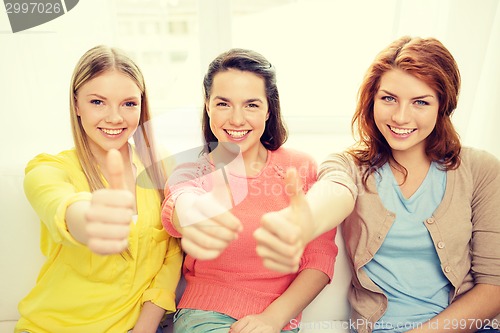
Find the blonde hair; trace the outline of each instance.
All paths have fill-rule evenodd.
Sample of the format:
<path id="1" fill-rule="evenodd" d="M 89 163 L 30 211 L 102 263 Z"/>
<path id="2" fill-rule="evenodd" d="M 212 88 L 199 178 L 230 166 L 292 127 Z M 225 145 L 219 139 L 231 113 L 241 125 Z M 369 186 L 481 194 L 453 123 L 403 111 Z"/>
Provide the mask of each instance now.
<path id="1" fill-rule="evenodd" d="M 76 111 L 76 98 L 78 89 L 90 80 L 109 70 L 115 70 L 130 77 L 137 85 L 141 92 L 141 110 L 138 129 L 133 136 L 135 147 L 141 161 L 145 167 L 151 183 L 158 192 L 162 201 L 164 197 L 163 190 L 166 179 L 164 167 L 159 163 L 151 129 L 146 126 L 151 117 L 145 83 L 142 73 L 136 64 L 124 53 L 120 50 L 103 45 L 99 45 L 87 51 L 79 60 L 72 75 L 70 91 L 70 116 L 73 138 L 77 155 L 89 184 L 91 192 L 105 187 L 95 159 L 89 145 L 89 139 L 83 128 L 81 120 Z"/>

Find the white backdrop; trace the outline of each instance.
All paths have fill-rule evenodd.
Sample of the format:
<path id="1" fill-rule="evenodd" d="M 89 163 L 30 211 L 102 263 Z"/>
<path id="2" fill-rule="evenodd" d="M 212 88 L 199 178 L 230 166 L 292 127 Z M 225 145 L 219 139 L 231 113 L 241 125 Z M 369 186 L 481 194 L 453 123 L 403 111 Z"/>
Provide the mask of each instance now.
<path id="1" fill-rule="evenodd" d="M 378 51 L 400 35 L 438 37 L 453 53 L 461 69 L 463 85 L 458 108 L 453 119 L 464 144 L 488 150 L 500 157 L 500 146 L 496 141 L 496 127 L 500 120 L 500 0 L 354 0 L 350 1 L 324 0 L 297 0 L 244 15 L 237 15 L 232 10 L 232 0 L 191 0 L 197 9 L 194 26 L 199 27 L 184 47 L 191 50 L 186 60 L 171 74 L 160 74 L 146 58 L 138 58 L 139 66 L 144 70 L 147 83 L 153 93 L 151 98 L 161 140 L 171 152 L 195 146 L 199 140 L 199 116 L 201 101 L 201 78 L 208 62 L 218 53 L 232 47 L 252 48 L 264 54 L 278 68 L 278 82 L 284 111 L 291 133 L 288 145 L 308 151 L 319 159 L 333 151 L 341 150 L 351 143 L 350 119 L 354 109 L 356 93 L 364 72 Z M 115 0 L 80 0 L 79 4 L 65 15 L 33 29 L 13 34 L 3 7 L 0 14 L 0 111 L 3 127 L 0 132 L 1 166 L 8 163 L 22 166 L 38 152 L 54 153 L 72 146 L 68 113 L 68 92 L 71 73 L 79 57 L 92 46 L 103 43 L 120 47 L 134 54 L 152 47 L 179 48 L 174 38 L 164 45 L 157 45 L 147 39 L 129 38 L 116 29 L 116 12 L 122 2 Z M 139 12 L 130 15 L 140 16 Z"/>

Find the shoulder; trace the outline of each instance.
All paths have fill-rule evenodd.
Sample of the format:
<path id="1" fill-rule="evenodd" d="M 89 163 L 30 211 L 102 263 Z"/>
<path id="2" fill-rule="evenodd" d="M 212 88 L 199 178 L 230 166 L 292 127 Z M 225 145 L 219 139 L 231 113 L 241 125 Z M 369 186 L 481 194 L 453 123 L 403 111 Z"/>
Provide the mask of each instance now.
<path id="1" fill-rule="evenodd" d="M 27 173 L 38 167 L 43 166 L 55 167 L 56 168 L 65 169 L 73 167 L 80 166 L 80 163 L 75 150 L 71 149 L 72 150 L 66 150 L 54 155 L 46 153 L 42 153 L 36 156 L 31 160 L 28 163 L 25 169 L 25 173 Z"/>
<path id="2" fill-rule="evenodd" d="M 492 154 L 484 150 L 468 147 L 463 147 L 460 156 L 461 159 L 460 164 L 456 171 L 460 178 L 464 180 L 468 180 L 473 182 L 474 186 L 484 185 L 489 184 L 497 186 L 500 186 L 500 160 Z"/>
<path id="3" fill-rule="evenodd" d="M 308 153 L 291 148 L 285 147 L 281 147 L 275 151 L 271 151 L 273 161 L 278 164 L 287 164 L 290 166 L 300 166 L 305 164 L 309 164 L 316 165 L 315 159 Z"/>
<path id="4" fill-rule="evenodd" d="M 459 172 L 464 172 L 466 171 L 471 173 L 474 175 L 478 174 L 479 175 L 490 172 L 496 173 L 500 173 L 500 161 L 497 157 L 490 153 L 484 150 L 479 149 L 470 147 L 463 147 L 461 151 L 460 158 L 461 160 L 458 169 Z"/>
<path id="5" fill-rule="evenodd" d="M 352 155 L 345 151 L 343 152 L 337 152 L 329 154 L 320 164 L 320 172 L 327 172 L 333 170 L 341 171 L 339 170 L 354 172 L 358 172 L 359 167 L 357 165 Z"/>
<path id="6" fill-rule="evenodd" d="M 310 155 L 304 152 L 290 148 L 281 147 L 278 149 L 271 152 L 270 166 L 277 172 L 280 177 L 284 178 L 288 168 L 295 168 L 298 174 L 302 179 L 304 191 L 307 191 L 317 179 L 317 164 L 314 158 Z"/>
<path id="7" fill-rule="evenodd" d="M 204 176 L 209 174 L 213 171 L 215 167 L 210 163 L 210 160 L 207 154 L 202 154 L 201 156 L 197 157 L 184 158 L 183 161 L 176 165 L 174 167 L 170 166 L 173 170 L 168 177 L 167 182 L 167 186 L 172 186 L 190 181 L 197 180 L 201 179 Z"/>
<path id="8" fill-rule="evenodd" d="M 467 165 L 471 164 L 482 163 L 486 163 L 496 165 L 500 164 L 498 158 L 494 155 L 487 151 L 475 148 L 469 147 L 463 147 L 461 151 L 460 158 L 461 156 L 461 162 Z"/>

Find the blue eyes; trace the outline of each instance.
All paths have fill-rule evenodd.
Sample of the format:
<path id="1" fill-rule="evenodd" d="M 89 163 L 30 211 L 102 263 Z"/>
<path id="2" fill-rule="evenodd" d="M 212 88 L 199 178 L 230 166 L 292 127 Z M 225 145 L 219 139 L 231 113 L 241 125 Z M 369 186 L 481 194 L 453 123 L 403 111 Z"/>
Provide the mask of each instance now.
<path id="1" fill-rule="evenodd" d="M 217 104 L 216 102 L 216 107 L 229 107 L 229 104 L 225 102 L 218 102 Z M 259 108 L 259 105 L 254 103 L 250 103 L 246 105 L 246 107 L 251 108 Z"/>
<path id="2" fill-rule="evenodd" d="M 104 102 L 101 100 L 95 99 L 93 99 L 89 101 L 91 102 L 89 103 L 100 106 L 104 105 Z M 122 104 L 126 107 L 134 107 L 138 106 L 138 103 L 131 101 L 129 101 Z"/>
<path id="3" fill-rule="evenodd" d="M 397 102 L 396 98 L 392 96 L 384 96 L 380 98 L 382 100 L 389 103 L 393 103 Z M 414 103 L 415 104 L 419 106 L 425 106 L 429 105 L 429 103 L 423 100 L 415 100 Z"/>
<path id="4" fill-rule="evenodd" d="M 126 101 L 125 106 L 129 107 L 133 107 L 137 106 L 137 103 L 133 102 L 127 102 Z"/>
<path id="5" fill-rule="evenodd" d="M 390 102 L 394 102 L 396 101 L 394 97 L 390 96 L 384 96 L 381 98 L 383 101 Z"/>

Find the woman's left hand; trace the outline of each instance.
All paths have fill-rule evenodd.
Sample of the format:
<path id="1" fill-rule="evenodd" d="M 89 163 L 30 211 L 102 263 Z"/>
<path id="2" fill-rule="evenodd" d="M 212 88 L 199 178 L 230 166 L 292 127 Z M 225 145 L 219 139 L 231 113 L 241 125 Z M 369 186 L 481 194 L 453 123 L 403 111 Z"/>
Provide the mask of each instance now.
<path id="1" fill-rule="evenodd" d="M 263 314 L 258 314 L 254 315 L 249 315 L 239 320 L 232 325 L 228 333 L 280 333 L 282 328 L 276 327 L 277 323 L 272 320 L 272 318 L 267 317 Z"/>

